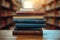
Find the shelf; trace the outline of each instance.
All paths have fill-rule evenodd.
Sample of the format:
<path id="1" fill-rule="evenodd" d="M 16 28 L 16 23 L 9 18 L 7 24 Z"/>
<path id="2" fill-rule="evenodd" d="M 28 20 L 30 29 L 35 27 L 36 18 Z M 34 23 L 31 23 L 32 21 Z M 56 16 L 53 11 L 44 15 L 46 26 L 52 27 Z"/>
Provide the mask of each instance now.
<path id="1" fill-rule="evenodd" d="M 16 10 L 11 9 L 13 8 L 8 8 L 4 6 L 1 6 L 2 11 L 3 10 L 7 10 L 14 11 L 15 13 Z"/>
<path id="2" fill-rule="evenodd" d="M 4 18 L 4 19 L 8 18 L 12 18 L 14 16 L 0 16 L 0 18 Z"/>
<path id="3" fill-rule="evenodd" d="M 56 28 L 56 30 L 60 30 L 60 26 L 55 26 Z"/>
<path id="4" fill-rule="evenodd" d="M 60 0 L 52 0 L 50 1 L 48 0 L 46 7 L 46 17 L 45 15 L 46 20 L 47 24 L 46 22 L 46 27 L 53 27 L 50 29 L 54 29 L 55 26 L 55 29 L 60 29 L 60 21 L 59 23 L 60 19 Z M 48 9 L 49 9 L 49 10 L 48 11 Z"/>
<path id="5" fill-rule="evenodd" d="M 60 26 L 59 26 L 55 24 L 53 24 L 47 23 L 47 26 L 51 26 L 49 27 L 54 26 L 55 26 L 55 29 L 60 29 Z"/>
<path id="6" fill-rule="evenodd" d="M 17 0 L 11 0 L 13 5 L 18 6 L 20 6 L 20 3 L 17 2 Z"/>
<path id="7" fill-rule="evenodd" d="M 48 25 L 53 26 L 57 26 L 59 25 L 48 23 L 47 24 Z"/>
<path id="8" fill-rule="evenodd" d="M 52 13 L 46 13 L 46 17 L 55 17 L 55 12 L 50 12 Z"/>
<path id="9" fill-rule="evenodd" d="M 60 1 L 60 0 L 56 0 L 56 2 Z"/>
<path id="10" fill-rule="evenodd" d="M 10 8 L 3 6 L 1 6 L 1 9 L 8 10 L 12 10 Z"/>
<path id="11" fill-rule="evenodd" d="M 13 7 L 12 0 L 3 0 L 1 5 L 1 9 L 4 10 L 16 11 L 16 10 L 13 9 Z"/>
<path id="12" fill-rule="evenodd" d="M 60 27 L 59 25 L 56 25 L 56 27 Z"/>
<path id="13" fill-rule="evenodd" d="M 9 30 L 10 27 L 14 27 L 15 25 L 15 23 L 13 21 L 13 15 L 11 15 L 15 12 L 16 14 L 16 10 L 13 9 L 13 7 L 12 0 L 1 0 L 0 7 L 0 22 L 1 20 L 0 24 L 0 28 L 1 26 L 0 30 Z M 18 5 L 18 4 L 17 3 L 17 5 Z M 20 6 L 20 5 L 19 4 L 19 6 Z"/>
<path id="14" fill-rule="evenodd" d="M 48 4 L 50 4 L 55 1 L 53 0 L 46 0 L 47 5 Z"/>
<path id="15" fill-rule="evenodd" d="M 54 24 L 46 23 L 46 25 L 52 26 L 56 26 Z"/>
<path id="16" fill-rule="evenodd" d="M 56 17 L 49 16 L 51 17 L 44 17 L 47 18 L 51 18 L 60 19 L 60 16 L 54 16 Z"/>
<path id="17" fill-rule="evenodd" d="M 56 19 L 60 19 L 60 16 L 56 16 Z"/>
<path id="18" fill-rule="evenodd" d="M 56 29 L 60 29 L 60 26 L 59 26 L 55 24 L 56 25 L 48 23 L 47 26 L 51 26 L 49 27 L 54 26 L 55 28 Z"/>
<path id="19" fill-rule="evenodd" d="M 48 4 L 49 5 L 50 5 L 54 3 L 54 1 L 53 1 Z"/>
<path id="20" fill-rule="evenodd" d="M 50 9 L 52 10 L 47 10 L 46 13 L 51 12 L 56 10 L 54 9 Z"/>
<path id="21" fill-rule="evenodd" d="M 6 2 L 10 2 L 11 3 L 13 1 L 9 0 L 5 0 Z"/>
<path id="22" fill-rule="evenodd" d="M 56 18 L 52 16 L 47 17 L 47 16 L 44 18 Z"/>

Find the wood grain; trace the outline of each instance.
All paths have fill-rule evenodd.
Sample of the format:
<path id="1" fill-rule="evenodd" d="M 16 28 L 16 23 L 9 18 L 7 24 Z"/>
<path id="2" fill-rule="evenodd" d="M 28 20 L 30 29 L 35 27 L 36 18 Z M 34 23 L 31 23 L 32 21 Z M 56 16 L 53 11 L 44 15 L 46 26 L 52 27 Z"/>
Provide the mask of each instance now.
<path id="1" fill-rule="evenodd" d="M 19 35 L 21 36 L 17 36 L 17 40 L 43 40 L 42 36 L 32 35 Z"/>

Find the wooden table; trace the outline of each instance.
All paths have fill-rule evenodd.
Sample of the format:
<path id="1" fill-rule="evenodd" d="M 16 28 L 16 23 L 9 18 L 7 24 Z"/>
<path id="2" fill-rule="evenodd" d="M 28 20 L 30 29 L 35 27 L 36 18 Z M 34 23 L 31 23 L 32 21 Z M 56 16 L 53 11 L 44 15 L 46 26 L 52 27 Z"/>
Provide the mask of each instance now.
<path id="1" fill-rule="evenodd" d="M 42 36 L 36 35 L 19 35 L 21 36 L 17 36 L 17 40 L 43 40 Z"/>

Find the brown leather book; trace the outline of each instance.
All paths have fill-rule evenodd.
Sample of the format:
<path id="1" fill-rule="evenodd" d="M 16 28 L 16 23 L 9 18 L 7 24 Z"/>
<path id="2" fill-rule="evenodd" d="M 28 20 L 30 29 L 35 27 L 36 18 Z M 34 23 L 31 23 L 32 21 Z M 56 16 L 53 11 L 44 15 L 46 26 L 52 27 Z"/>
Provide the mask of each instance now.
<path id="1" fill-rule="evenodd" d="M 43 33 L 40 31 L 36 31 L 30 30 L 32 31 L 28 30 L 23 30 L 25 31 L 21 30 L 23 31 L 14 31 L 13 34 L 16 35 L 39 35 Z"/>

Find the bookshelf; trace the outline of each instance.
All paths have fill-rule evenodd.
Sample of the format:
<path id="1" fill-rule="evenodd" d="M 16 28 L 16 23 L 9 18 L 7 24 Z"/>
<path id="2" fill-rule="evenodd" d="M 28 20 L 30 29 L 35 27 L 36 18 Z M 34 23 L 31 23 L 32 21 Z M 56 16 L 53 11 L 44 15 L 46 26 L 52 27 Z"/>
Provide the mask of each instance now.
<path id="1" fill-rule="evenodd" d="M 13 2 L 12 0 L 2 0 L 0 1 L 0 30 L 9 30 L 10 29 L 10 27 L 14 27 L 15 26 L 15 23 L 13 22 L 13 16 L 16 15 L 16 12 L 18 10 L 18 6 L 17 5 L 19 4 L 16 2 L 16 0 L 14 1 L 16 3 L 16 5 Z M 15 5 L 15 6 L 14 5 Z"/>
<path id="2" fill-rule="evenodd" d="M 59 20 L 60 16 L 60 0 L 46 0 L 46 11 L 45 9 L 46 13 L 46 17 L 45 15 L 46 21 L 47 26 L 45 27 L 50 27 L 50 29 L 58 29 L 58 26 L 60 29 L 60 21 L 59 23 L 60 19 Z M 49 1 L 51 2 L 48 2 Z"/>

